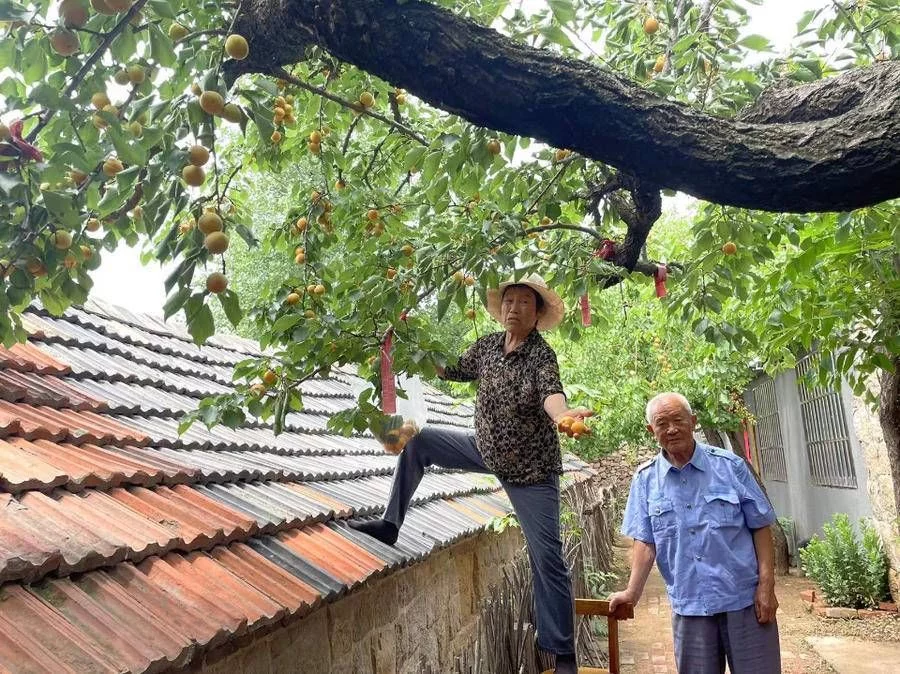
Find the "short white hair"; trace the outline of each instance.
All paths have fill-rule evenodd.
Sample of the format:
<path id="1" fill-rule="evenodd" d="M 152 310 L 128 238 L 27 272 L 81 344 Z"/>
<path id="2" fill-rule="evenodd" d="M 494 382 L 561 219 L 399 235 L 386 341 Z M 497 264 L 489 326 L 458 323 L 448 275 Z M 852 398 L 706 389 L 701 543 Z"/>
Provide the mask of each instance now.
<path id="1" fill-rule="evenodd" d="M 645 417 L 648 424 L 652 424 L 652 417 L 656 407 L 665 399 L 675 399 L 692 417 L 693 413 L 690 403 L 684 395 L 676 392 L 665 392 L 657 394 L 647 404 L 645 412 Z"/>

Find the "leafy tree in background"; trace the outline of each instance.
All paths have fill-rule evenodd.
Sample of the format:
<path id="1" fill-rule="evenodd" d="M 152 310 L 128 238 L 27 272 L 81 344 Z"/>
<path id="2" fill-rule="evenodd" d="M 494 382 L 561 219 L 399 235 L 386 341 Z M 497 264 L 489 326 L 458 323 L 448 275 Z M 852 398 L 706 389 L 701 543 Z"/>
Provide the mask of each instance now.
<path id="1" fill-rule="evenodd" d="M 240 394 L 208 403 L 202 418 L 240 424 L 246 408 L 279 421 L 286 409 L 300 405 L 297 383 L 340 363 L 361 363 L 374 388 L 360 400 L 361 414 L 336 418 L 340 427 L 364 427 L 381 394 L 377 360 L 381 342 L 393 330 L 396 370 L 430 376 L 446 349 L 443 320 L 451 304 L 463 313 L 478 306 L 484 288 L 516 269 L 539 268 L 576 308 L 559 334 L 568 339 L 579 332 L 576 298 L 589 291 L 597 319 L 614 304 L 602 291 L 632 277 L 658 276 L 660 257 L 641 254 L 661 211 L 660 190 L 677 190 L 705 200 L 694 228 L 695 247 L 670 260 L 672 308 L 696 333 L 784 366 L 805 344 L 837 349 L 842 374 L 878 372 L 886 383 L 881 405 L 886 436 L 900 472 L 896 310 L 897 197 L 900 192 L 900 79 L 898 9 L 892 0 L 829 4 L 803 15 L 791 54 L 770 59 L 766 36 L 741 34 L 752 0 L 649 2 L 554 0 L 531 11 L 504 1 L 291 0 L 234 3 L 152 0 L 0 0 L 0 19 L 10 21 L 0 49 L 3 171 L 0 175 L 0 330 L 5 342 L 25 338 L 16 316 L 35 296 L 52 312 L 87 298 L 92 271 L 120 240 L 145 242 L 156 259 L 177 264 L 167 282 L 166 314 L 180 312 L 199 343 L 213 334 L 215 300 L 234 324 L 250 312 L 254 333 L 273 350 L 269 361 L 239 366 Z M 228 288 L 228 247 L 239 238 L 256 246 L 257 231 L 266 255 L 284 256 L 285 276 L 246 298 Z M 281 211 L 258 223 L 248 205 L 255 175 L 302 175 Z M 252 381 L 271 367 L 270 390 Z"/>

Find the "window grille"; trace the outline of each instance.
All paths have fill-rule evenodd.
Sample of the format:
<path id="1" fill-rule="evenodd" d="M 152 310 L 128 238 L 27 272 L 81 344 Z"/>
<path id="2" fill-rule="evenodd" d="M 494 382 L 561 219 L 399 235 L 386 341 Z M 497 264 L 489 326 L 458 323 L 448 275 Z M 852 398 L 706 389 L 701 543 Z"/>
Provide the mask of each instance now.
<path id="1" fill-rule="evenodd" d="M 777 399 L 774 382 L 770 377 L 764 377 L 751 389 L 753 413 L 756 418 L 756 437 L 761 466 L 761 473 L 764 479 L 778 481 L 787 482 L 787 474 L 785 454 L 780 425 L 780 420 Z"/>
<path id="2" fill-rule="evenodd" d="M 847 417 L 842 397 L 839 391 L 810 384 L 805 376 L 819 368 L 821 357 L 832 359 L 831 354 L 823 356 L 814 353 L 801 358 L 796 369 L 798 390 L 811 479 L 813 483 L 821 486 L 845 488 L 857 488 L 857 481 L 848 429 Z"/>

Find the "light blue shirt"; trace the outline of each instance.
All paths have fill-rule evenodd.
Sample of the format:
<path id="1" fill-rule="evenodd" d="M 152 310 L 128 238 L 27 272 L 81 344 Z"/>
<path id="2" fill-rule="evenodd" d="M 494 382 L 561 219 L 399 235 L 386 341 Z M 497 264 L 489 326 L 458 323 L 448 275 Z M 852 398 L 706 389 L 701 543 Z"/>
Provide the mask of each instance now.
<path id="1" fill-rule="evenodd" d="M 621 530 L 624 535 L 655 545 L 658 568 L 665 582 L 673 611 L 679 615 L 704 616 L 743 609 L 753 604 L 759 577 L 752 531 L 772 524 L 775 520 L 774 511 L 742 458 L 726 450 L 697 443 L 691 461 L 680 469 L 672 466 L 662 452 L 638 469 L 632 481 Z"/>

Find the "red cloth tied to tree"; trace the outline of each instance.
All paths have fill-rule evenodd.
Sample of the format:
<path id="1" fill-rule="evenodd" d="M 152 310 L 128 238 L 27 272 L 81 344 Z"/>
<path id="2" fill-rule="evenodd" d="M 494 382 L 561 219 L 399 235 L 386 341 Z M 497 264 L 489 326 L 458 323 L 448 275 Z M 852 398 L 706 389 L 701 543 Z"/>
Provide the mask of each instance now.
<path id="1" fill-rule="evenodd" d="M 657 267 L 654 277 L 655 282 L 656 296 L 659 298 L 665 297 L 667 293 L 666 282 L 668 272 L 665 264 L 659 264 Z"/>
<path id="2" fill-rule="evenodd" d="M 18 155 L 21 159 L 31 161 L 43 162 L 43 156 L 38 148 L 24 140 L 22 134 L 24 124 L 23 120 L 17 120 L 9 125 L 10 136 L 9 142 L 16 150 L 4 151 L 0 148 L 0 153 L 10 156 L 14 156 Z"/>
<path id="3" fill-rule="evenodd" d="M 393 330 L 389 329 L 381 347 L 381 382 L 382 412 L 385 414 L 396 414 L 396 390 L 392 366 L 392 338 Z"/>
<path id="4" fill-rule="evenodd" d="M 586 327 L 591 325 L 591 315 L 589 295 L 590 294 L 586 293 L 581 296 L 580 300 L 582 321 L 582 325 Z"/>
<path id="5" fill-rule="evenodd" d="M 601 243 L 600 248 L 594 250 L 594 256 L 604 260 L 608 260 L 612 258 L 615 252 L 615 242 L 609 239 L 604 239 Z"/>

